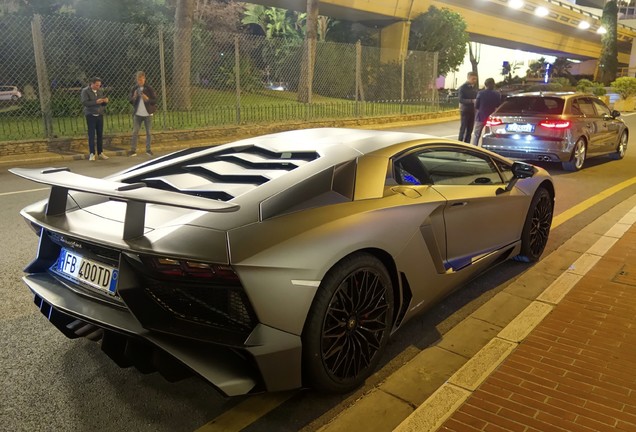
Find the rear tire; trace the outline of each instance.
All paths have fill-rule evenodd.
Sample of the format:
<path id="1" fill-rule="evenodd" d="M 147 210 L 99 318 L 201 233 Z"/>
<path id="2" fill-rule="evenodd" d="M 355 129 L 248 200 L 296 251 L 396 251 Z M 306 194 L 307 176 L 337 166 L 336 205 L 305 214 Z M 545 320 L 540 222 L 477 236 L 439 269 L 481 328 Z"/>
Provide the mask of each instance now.
<path id="1" fill-rule="evenodd" d="M 304 376 L 311 387 L 321 391 L 342 393 L 351 391 L 358 387 L 374 372 L 388 341 L 392 325 L 394 305 L 394 296 L 390 277 L 388 272 L 380 260 L 368 253 L 360 253 L 343 259 L 330 270 L 322 281 L 312 305 L 303 333 L 303 362 Z"/>
<path id="2" fill-rule="evenodd" d="M 628 141 L 628 135 L 626 131 L 624 131 L 621 135 L 617 145 L 616 150 L 615 152 L 609 155 L 611 159 L 615 160 L 619 160 L 624 158 L 627 147 Z"/>
<path id="3" fill-rule="evenodd" d="M 562 162 L 562 166 L 564 170 L 569 171 L 579 171 L 583 166 L 585 161 L 586 155 L 586 143 L 584 138 L 579 138 L 575 144 L 570 160 L 571 161 L 566 162 Z"/>
<path id="4" fill-rule="evenodd" d="M 554 202 L 548 191 L 541 186 L 535 193 L 528 211 L 522 232 L 521 241 L 521 252 L 513 259 L 523 262 L 534 262 L 538 261 L 545 248 L 548 240 L 553 214 Z"/>

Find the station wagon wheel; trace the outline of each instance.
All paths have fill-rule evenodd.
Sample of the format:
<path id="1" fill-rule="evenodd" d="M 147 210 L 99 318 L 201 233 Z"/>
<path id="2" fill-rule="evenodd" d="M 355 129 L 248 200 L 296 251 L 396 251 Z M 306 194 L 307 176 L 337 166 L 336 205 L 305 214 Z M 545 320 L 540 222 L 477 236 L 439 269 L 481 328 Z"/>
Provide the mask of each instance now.
<path id="1" fill-rule="evenodd" d="M 581 169 L 585 161 L 586 155 L 586 143 L 584 138 L 579 138 L 575 144 L 570 161 L 562 163 L 563 169 L 567 171 L 577 171 Z"/>
<path id="2" fill-rule="evenodd" d="M 385 267 L 377 258 L 368 254 L 356 254 L 344 259 L 331 269 L 321 283 L 309 313 L 303 334 L 303 359 L 304 375 L 311 387 L 319 390 L 333 392 L 348 392 L 361 385 L 368 376 L 375 370 L 388 341 L 392 324 L 394 301 L 391 280 Z"/>
<path id="3" fill-rule="evenodd" d="M 628 135 L 626 131 L 624 131 L 621 135 L 618 143 L 615 152 L 610 154 L 610 157 L 615 160 L 618 160 L 623 158 L 625 154 L 627 148 L 628 142 Z"/>
<path id="4" fill-rule="evenodd" d="M 533 198 L 523 227 L 521 241 L 521 251 L 519 255 L 515 257 L 515 260 L 525 262 L 534 262 L 538 261 L 546 246 L 548 239 L 553 216 L 553 212 L 554 202 L 550 194 L 545 188 L 541 187 L 536 192 Z"/>

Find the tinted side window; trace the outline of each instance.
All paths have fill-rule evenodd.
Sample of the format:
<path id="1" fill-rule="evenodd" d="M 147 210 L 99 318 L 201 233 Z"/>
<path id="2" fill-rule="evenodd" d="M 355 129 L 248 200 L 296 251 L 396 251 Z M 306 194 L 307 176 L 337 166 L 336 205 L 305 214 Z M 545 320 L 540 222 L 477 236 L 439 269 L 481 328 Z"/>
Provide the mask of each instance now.
<path id="1" fill-rule="evenodd" d="M 558 97 L 526 96 L 521 96 L 519 97 L 512 97 L 505 100 L 502 105 L 498 108 L 497 113 L 502 114 L 516 114 L 520 115 L 529 114 L 553 114 L 558 115 L 563 113 L 564 104 L 564 100 Z"/>
<path id="2" fill-rule="evenodd" d="M 611 112 L 609 108 L 602 102 L 596 99 L 592 99 L 592 101 L 594 105 L 599 116 L 603 116 L 605 115 L 610 116 Z"/>
<path id="3" fill-rule="evenodd" d="M 579 106 L 582 113 L 582 114 L 587 116 L 592 117 L 596 116 L 596 112 L 593 105 L 591 100 L 588 98 L 582 98 L 578 99 Z"/>
<path id="4" fill-rule="evenodd" d="M 461 149 L 429 149 L 418 153 L 417 157 L 424 168 L 428 176 L 434 185 L 486 185 L 499 184 L 504 183 L 497 168 L 489 157 L 477 153 Z"/>

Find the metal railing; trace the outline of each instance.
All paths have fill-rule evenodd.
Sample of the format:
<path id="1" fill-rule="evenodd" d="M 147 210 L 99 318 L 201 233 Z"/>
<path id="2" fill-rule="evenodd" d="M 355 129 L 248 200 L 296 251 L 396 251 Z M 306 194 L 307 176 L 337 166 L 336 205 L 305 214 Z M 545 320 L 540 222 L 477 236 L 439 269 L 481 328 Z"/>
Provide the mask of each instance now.
<path id="1" fill-rule="evenodd" d="M 303 39 L 270 39 L 254 35 L 217 33 L 195 28 L 192 35 L 189 84 L 185 88 L 174 74 L 174 40 L 179 36 L 171 26 L 156 27 L 55 15 L 32 18 L 6 16 L 0 18 L 0 86 L 16 86 L 21 93 L 19 98 L 7 97 L 0 87 L 0 142 L 18 139 L 82 136 L 86 128 L 79 96 L 91 77 L 97 75 L 103 80 L 103 87 L 110 100 L 105 119 L 105 134 L 124 133 L 132 131 L 132 109 L 127 97 L 138 69 L 146 72 L 147 82 L 158 93 L 158 107 L 153 126 L 155 130 L 189 129 L 238 124 L 348 118 L 427 112 L 440 109 L 435 82 L 437 75 L 437 53 L 409 52 L 401 61 L 386 63 L 380 61 L 381 49 L 353 44 L 322 42 L 317 43 L 310 103 L 299 101 Z M 184 106 L 184 94 L 189 103 Z"/>

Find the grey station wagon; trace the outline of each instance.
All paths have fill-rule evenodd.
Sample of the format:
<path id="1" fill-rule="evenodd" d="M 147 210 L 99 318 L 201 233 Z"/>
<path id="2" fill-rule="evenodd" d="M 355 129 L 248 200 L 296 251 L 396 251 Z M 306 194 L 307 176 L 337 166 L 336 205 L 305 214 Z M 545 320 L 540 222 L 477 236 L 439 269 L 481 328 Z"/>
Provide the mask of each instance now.
<path id="1" fill-rule="evenodd" d="M 483 148 L 513 159 L 558 162 L 568 171 L 577 171 L 582 168 L 587 157 L 601 155 L 609 155 L 614 159 L 623 159 L 626 150 L 629 132 L 618 111 L 613 111 L 598 97 L 581 93 L 549 92 L 534 92 L 514 95 L 505 100 L 490 117 L 484 130 L 483 141 Z"/>

